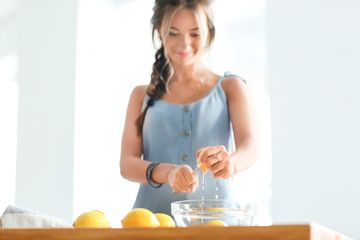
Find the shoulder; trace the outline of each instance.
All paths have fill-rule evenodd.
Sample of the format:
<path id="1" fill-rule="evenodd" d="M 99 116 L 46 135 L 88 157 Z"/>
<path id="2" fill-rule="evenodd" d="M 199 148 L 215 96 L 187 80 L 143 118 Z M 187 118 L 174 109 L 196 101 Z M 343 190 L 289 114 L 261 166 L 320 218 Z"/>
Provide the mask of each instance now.
<path id="1" fill-rule="evenodd" d="M 225 77 L 221 83 L 221 85 L 225 93 L 228 97 L 233 95 L 234 94 L 244 93 L 244 95 L 247 88 L 247 85 L 243 79 L 237 76 L 232 75 L 234 76 Z"/>
<path id="2" fill-rule="evenodd" d="M 134 87 L 134 88 L 131 93 L 129 101 L 129 108 L 134 108 L 139 109 L 141 110 L 143 103 L 144 100 L 146 95 L 147 85 L 141 85 Z"/>
<path id="3" fill-rule="evenodd" d="M 147 87 L 149 86 L 145 85 L 139 85 L 135 87 L 134 88 L 132 91 L 131 95 L 131 99 L 141 101 L 143 101 L 146 95 Z"/>
<path id="4" fill-rule="evenodd" d="M 135 87 L 134 88 L 132 92 L 132 94 L 139 96 L 141 96 L 145 97 L 148 85 L 139 85 Z"/>

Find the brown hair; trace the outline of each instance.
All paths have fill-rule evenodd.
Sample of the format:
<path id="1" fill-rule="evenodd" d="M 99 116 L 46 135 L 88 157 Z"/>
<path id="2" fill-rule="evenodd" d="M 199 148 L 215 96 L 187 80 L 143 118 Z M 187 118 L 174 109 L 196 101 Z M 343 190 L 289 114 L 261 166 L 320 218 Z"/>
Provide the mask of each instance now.
<path id="1" fill-rule="evenodd" d="M 198 57 L 202 52 L 209 49 L 211 46 L 215 37 L 215 30 L 212 12 L 210 6 L 212 0 L 156 0 L 153 9 L 153 15 L 151 21 L 153 26 L 152 35 L 153 42 L 155 42 L 155 35 L 156 31 L 160 31 L 162 36 L 167 36 L 170 26 L 171 21 L 177 10 L 183 8 L 187 9 L 193 12 L 199 25 L 200 35 L 204 41 L 203 51 L 197 53 Z M 155 53 L 155 61 L 153 65 L 150 83 L 147 88 L 147 94 L 149 97 L 146 107 L 136 121 L 138 131 L 138 135 L 141 135 L 144 121 L 147 110 L 154 104 L 154 101 L 160 99 L 167 90 L 169 81 L 172 76 L 174 71 L 167 55 L 166 50 L 164 47 L 164 40 L 166 43 L 166 37 L 162 39 L 160 36 L 161 46 Z M 205 16 L 205 21 L 200 15 L 202 9 Z"/>

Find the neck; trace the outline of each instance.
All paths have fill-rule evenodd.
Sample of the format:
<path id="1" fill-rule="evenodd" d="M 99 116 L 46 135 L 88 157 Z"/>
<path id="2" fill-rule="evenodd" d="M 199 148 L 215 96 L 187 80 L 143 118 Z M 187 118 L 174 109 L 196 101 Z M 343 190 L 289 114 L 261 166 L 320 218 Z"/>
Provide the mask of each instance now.
<path id="1" fill-rule="evenodd" d="M 176 82 L 183 82 L 198 81 L 200 76 L 204 75 L 206 71 L 206 68 L 202 65 L 198 65 L 195 73 L 195 66 L 193 65 L 187 65 L 189 66 L 174 67 L 174 74 L 172 77 L 171 81 Z"/>

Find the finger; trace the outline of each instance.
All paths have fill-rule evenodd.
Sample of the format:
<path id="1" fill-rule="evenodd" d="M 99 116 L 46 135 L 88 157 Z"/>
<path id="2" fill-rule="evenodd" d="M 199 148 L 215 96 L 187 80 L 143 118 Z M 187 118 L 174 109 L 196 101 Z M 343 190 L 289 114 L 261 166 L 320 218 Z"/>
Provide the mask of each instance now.
<path id="1" fill-rule="evenodd" d="M 197 181 L 193 183 L 190 187 L 190 189 L 192 193 L 195 192 L 195 191 L 199 185 L 199 182 Z"/>
<path id="2" fill-rule="evenodd" d="M 218 163 L 219 163 L 219 160 L 216 155 L 210 155 L 212 156 L 208 157 L 207 161 L 207 165 L 210 169 L 211 168 Z"/>
<path id="3" fill-rule="evenodd" d="M 205 153 L 204 151 L 204 155 L 208 157 L 215 154 L 222 152 L 226 152 L 226 148 L 222 145 L 218 145 L 220 146 L 215 146 L 206 148 Z"/>
<path id="4" fill-rule="evenodd" d="M 201 148 L 196 151 L 196 155 L 198 158 L 200 154 L 208 148 L 206 146 L 205 148 Z"/>
<path id="5" fill-rule="evenodd" d="M 224 168 L 217 172 L 213 174 L 214 178 L 227 178 L 231 177 L 231 174 L 229 168 L 225 167 L 227 168 Z"/>
<path id="6" fill-rule="evenodd" d="M 222 151 L 214 155 L 216 158 L 217 162 L 221 162 L 224 161 L 226 162 L 230 160 L 230 156 L 228 152 L 224 151 Z"/>
<path id="7" fill-rule="evenodd" d="M 175 186 L 177 187 L 172 188 L 177 192 L 187 192 L 188 190 L 188 188 L 183 185 L 184 184 L 179 183 Z"/>
<path id="8" fill-rule="evenodd" d="M 225 161 L 226 163 L 226 159 L 228 159 L 229 158 L 227 152 L 219 152 L 219 153 L 212 155 L 207 159 L 207 163 L 208 169 L 209 167 L 212 171 L 216 168 L 213 167 L 217 166 L 219 168 L 221 166 L 225 166 L 222 164 L 219 165 L 220 162 Z"/>
<path id="9" fill-rule="evenodd" d="M 184 177 L 185 185 L 189 186 L 195 182 L 196 181 L 196 177 L 191 171 L 191 173 L 187 173 Z"/>
<path id="10" fill-rule="evenodd" d="M 210 147 L 206 148 L 202 157 L 202 158 L 204 162 L 208 160 L 210 157 L 214 155 L 215 156 L 219 159 L 217 160 L 222 160 L 222 155 L 219 154 L 224 153 L 226 153 L 226 148 L 224 146 L 220 145 L 218 146 Z"/>
<path id="11" fill-rule="evenodd" d="M 211 166 L 210 170 L 215 174 L 222 170 L 223 169 L 228 167 L 231 165 L 230 158 L 229 154 L 226 152 L 222 152 L 212 157 L 212 161 L 217 161 L 212 165 Z"/>
<path id="12" fill-rule="evenodd" d="M 186 184 L 185 184 L 188 188 L 188 190 L 186 191 L 194 192 L 198 185 L 199 185 L 198 180 L 198 178 L 196 174 L 193 174 L 191 173 L 186 180 L 187 180 Z"/>
<path id="13" fill-rule="evenodd" d="M 225 169 L 222 169 L 214 173 L 213 171 L 213 174 L 214 178 L 223 178 L 225 174 L 223 173 L 225 173 Z"/>
<path id="14" fill-rule="evenodd" d="M 216 154 L 216 159 L 217 157 L 218 161 L 222 161 L 222 160 L 227 158 L 228 156 L 228 154 L 226 150 L 225 151 L 221 151 Z"/>
<path id="15" fill-rule="evenodd" d="M 189 190 L 189 183 L 188 185 L 186 179 L 182 176 L 179 180 L 179 181 L 178 185 L 181 190 L 181 192 L 185 192 Z"/>
<path id="16" fill-rule="evenodd" d="M 195 192 L 196 189 L 199 185 L 199 183 L 197 175 L 196 174 L 195 180 L 190 186 L 190 190 L 192 193 Z"/>
<path id="17" fill-rule="evenodd" d="M 216 178 L 227 178 L 233 175 L 234 171 L 233 170 L 233 166 L 234 166 L 230 159 L 231 158 L 228 158 L 222 161 L 217 164 L 215 164 L 211 170 L 213 172 L 213 176 Z"/>
<path id="18" fill-rule="evenodd" d="M 193 182 L 194 180 L 193 170 L 191 168 L 187 166 L 188 167 L 184 167 L 183 170 L 183 176 L 185 181 L 189 183 L 189 184 Z"/>
<path id="19" fill-rule="evenodd" d="M 178 192 L 183 192 L 185 188 L 183 177 L 183 173 L 181 172 L 184 170 L 180 169 L 183 167 L 180 167 L 177 171 L 175 177 L 173 189 Z"/>
<path id="20" fill-rule="evenodd" d="M 217 162 L 210 167 L 211 172 L 214 174 L 218 173 L 220 171 L 226 167 L 226 165 L 225 161 L 220 161 L 222 162 Z"/>

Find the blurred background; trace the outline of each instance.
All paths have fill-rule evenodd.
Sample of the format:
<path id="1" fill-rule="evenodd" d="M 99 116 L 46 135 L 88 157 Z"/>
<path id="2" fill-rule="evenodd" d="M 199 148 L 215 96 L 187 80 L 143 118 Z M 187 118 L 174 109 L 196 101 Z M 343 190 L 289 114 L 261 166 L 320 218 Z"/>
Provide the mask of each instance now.
<path id="1" fill-rule="evenodd" d="M 155 51 L 151 38 L 150 20 L 152 13 L 153 0 L 0 0 L 0 215 L 8 204 L 14 204 L 61 218 L 69 222 L 83 212 L 95 209 L 103 211 L 114 227 L 120 226 L 120 221 L 132 206 L 139 185 L 121 178 L 119 168 L 120 144 L 128 98 L 135 85 L 148 84 Z M 213 49 L 205 61 L 219 75 L 228 70 L 244 78 L 259 95 L 260 106 L 263 112 L 264 140 L 265 149 L 261 163 L 255 169 L 238 176 L 238 198 L 256 197 L 260 207 L 258 225 L 317 222 L 354 238 L 360 238 L 358 223 L 360 192 L 356 186 L 359 182 L 360 152 L 356 146 L 360 146 L 360 96 L 358 92 L 360 88 L 360 27 L 360 2 L 356 0 L 297 0 L 293 1 L 279 0 L 215 0 L 213 5 L 217 33 Z"/>

